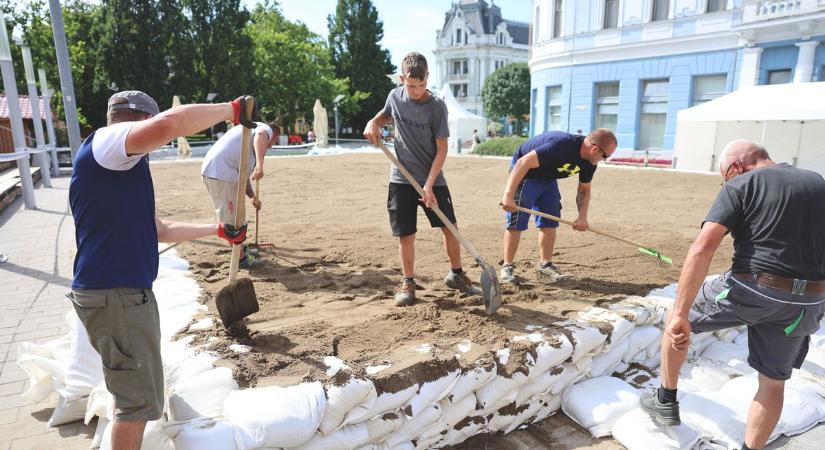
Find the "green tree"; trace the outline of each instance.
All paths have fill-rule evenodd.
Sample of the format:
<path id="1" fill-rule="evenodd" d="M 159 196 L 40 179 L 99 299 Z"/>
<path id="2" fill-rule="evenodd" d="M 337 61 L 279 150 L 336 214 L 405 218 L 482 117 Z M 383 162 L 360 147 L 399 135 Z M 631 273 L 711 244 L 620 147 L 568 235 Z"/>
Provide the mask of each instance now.
<path id="1" fill-rule="evenodd" d="M 313 33 L 302 23 L 293 23 L 285 19 L 276 5 L 266 2 L 258 5 L 252 14 L 251 24 L 247 29 L 254 48 L 252 77 L 256 86 L 254 92 L 261 105 L 262 113 L 267 120 L 278 120 L 283 125 L 289 126 L 297 119 L 303 117 L 310 119 L 315 99 L 318 98 L 328 107 L 335 96 L 348 91 L 347 79 L 337 79 L 330 59 L 329 51 L 321 37 Z M 356 91 L 353 97 L 360 99 L 366 96 Z"/>
<path id="2" fill-rule="evenodd" d="M 395 67 L 391 62 L 389 51 L 382 48 L 379 43 L 383 37 L 383 23 L 379 20 L 377 11 L 370 0 L 338 0 L 335 14 L 328 17 L 329 35 L 328 39 L 336 75 L 340 78 L 346 78 L 350 80 L 349 94 L 351 98 L 357 91 L 368 93 L 368 97 L 358 103 L 351 102 L 343 108 L 343 122 L 350 125 L 357 134 L 384 104 L 387 95 L 394 85 L 386 75 L 395 72 Z"/>
<path id="3" fill-rule="evenodd" d="M 491 117 L 502 117 L 515 118 L 519 123 L 529 115 L 530 89 L 530 76 L 528 67 L 526 63 L 513 63 L 505 66 L 497 70 L 485 79 L 482 91 L 482 100 L 485 112 Z"/>

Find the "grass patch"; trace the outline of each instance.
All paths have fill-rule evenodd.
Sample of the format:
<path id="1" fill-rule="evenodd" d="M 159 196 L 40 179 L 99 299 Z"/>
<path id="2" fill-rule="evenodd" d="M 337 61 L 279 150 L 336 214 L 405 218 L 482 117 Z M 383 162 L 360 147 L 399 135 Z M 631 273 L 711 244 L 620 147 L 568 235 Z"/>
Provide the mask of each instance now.
<path id="1" fill-rule="evenodd" d="M 527 137 L 515 136 L 510 136 L 508 137 L 501 137 L 490 139 L 478 145 L 474 154 L 484 155 L 503 156 L 512 156 L 518 146 L 527 140 Z"/>

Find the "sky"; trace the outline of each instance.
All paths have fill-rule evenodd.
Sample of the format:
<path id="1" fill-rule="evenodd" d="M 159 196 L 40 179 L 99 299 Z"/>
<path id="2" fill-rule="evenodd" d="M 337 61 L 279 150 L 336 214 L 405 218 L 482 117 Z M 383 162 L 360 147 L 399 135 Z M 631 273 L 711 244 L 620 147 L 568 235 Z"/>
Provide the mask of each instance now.
<path id="1" fill-rule="evenodd" d="M 399 67 L 402 56 L 411 51 L 420 51 L 432 65 L 434 60 L 435 36 L 443 24 L 444 16 L 451 6 L 452 0 L 372 0 L 384 27 L 384 36 L 381 45 L 390 50 L 393 65 Z M 282 12 L 289 20 L 303 22 L 312 31 L 326 38 L 328 33 L 327 26 L 327 15 L 334 14 L 337 0 L 278 0 Z M 500 7 L 504 19 L 528 23 L 531 21 L 531 0 L 495 0 L 494 3 Z M 258 2 L 254 0 L 243 0 L 250 10 Z"/>

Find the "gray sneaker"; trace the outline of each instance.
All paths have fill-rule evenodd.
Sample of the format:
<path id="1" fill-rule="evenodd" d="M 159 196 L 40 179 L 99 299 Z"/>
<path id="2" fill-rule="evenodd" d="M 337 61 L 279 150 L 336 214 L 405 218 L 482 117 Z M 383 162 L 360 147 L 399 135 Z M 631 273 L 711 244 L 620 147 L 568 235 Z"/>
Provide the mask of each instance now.
<path id="1" fill-rule="evenodd" d="M 412 306 L 415 302 L 415 294 L 416 286 L 415 281 L 411 282 L 404 280 L 399 290 L 396 294 L 394 299 L 395 303 L 395 306 Z"/>
<path id="2" fill-rule="evenodd" d="M 509 264 L 507 265 L 503 265 L 500 271 L 499 276 L 500 282 L 504 283 L 515 284 L 516 282 L 516 278 L 514 265 Z"/>
<path id="3" fill-rule="evenodd" d="M 655 389 L 650 393 L 640 395 L 639 401 L 641 409 L 651 417 L 655 421 L 666 426 L 678 426 L 681 424 L 679 410 L 679 403 L 661 403 L 658 399 L 657 391 Z"/>
<path id="4" fill-rule="evenodd" d="M 460 292 L 472 295 L 481 295 L 482 291 L 473 285 L 466 272 L 456 275 L 451 271 L 444 279 L 445 284 L 449 287 L 460 291 Z"/>
<path id="5" fill-rule="evenodd" d="M 540 264 L 537 270 L 539 274 L 550 279 L 552 281 L 558 281 L 565 280 L 570 278 L 570 276 L 562 273 L 560 269 L 553 263 L 548 263 L 545 265 Z"/>

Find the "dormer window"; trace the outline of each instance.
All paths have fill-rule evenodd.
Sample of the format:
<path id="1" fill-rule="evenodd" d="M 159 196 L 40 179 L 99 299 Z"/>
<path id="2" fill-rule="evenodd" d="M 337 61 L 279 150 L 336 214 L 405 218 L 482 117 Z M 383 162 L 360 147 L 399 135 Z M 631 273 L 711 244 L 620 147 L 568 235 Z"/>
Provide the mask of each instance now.
<path id="1" fill-rule="evenodd" d="M 462 31 L 461 29 L 457 29 L 456 32 L 456 43 L 461 44 L 462 40 Z"/>
<path id="2" fill-rule="evenodd" d="M 503 33 L 499 32 L 497 35 L 496 42 L 499 45 L 503 45 L 504 43 L 504 37 Z"/>

